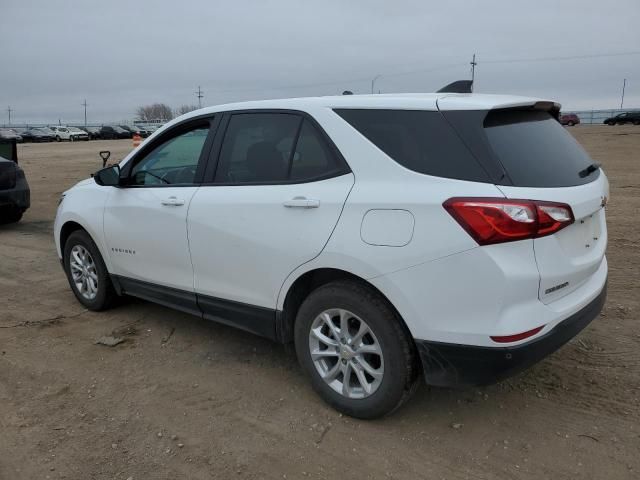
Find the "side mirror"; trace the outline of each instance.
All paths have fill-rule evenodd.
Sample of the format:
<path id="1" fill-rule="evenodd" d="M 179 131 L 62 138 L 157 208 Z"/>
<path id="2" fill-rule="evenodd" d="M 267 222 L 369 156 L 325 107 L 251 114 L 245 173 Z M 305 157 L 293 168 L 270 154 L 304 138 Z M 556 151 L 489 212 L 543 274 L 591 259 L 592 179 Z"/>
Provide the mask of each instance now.
<path id="1" fill-rule="evenodd" d="M 98 185 L 105 186 L 120 186 L 120 169 L 119 165 L 114 165 L 102 169 L 97 172 L 93 175 L 95 181 Z"/>
<path id="2" fill-rule="evenodd" d="M 106 163 L 110 157 L 111 153 L 110 151 L 100 151 L 99 154 L 103 161 L 103 165 L 102 163 L 103 169 L 106 165 Z"/>

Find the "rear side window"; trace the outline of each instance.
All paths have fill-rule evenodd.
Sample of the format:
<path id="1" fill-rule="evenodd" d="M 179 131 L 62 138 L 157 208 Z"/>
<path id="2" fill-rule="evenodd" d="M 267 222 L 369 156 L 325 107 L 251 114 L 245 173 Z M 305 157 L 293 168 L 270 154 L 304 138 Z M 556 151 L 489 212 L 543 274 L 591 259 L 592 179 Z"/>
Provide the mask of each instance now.
<path id="1" fill-rule="evenodd" d="M 291 164 L 290 180 L 302 180 L 315 178 L 323 176 L 330 172 L 338 170 L 339 166 L 336 158 L 329 149 L 327 145 L 318 132 L 308 120 L 304 120 L 300 132 Z"/>
<path id="2" fill-rule="evenodd" d="M 489 176 L 477 160 L 473 156 L 441 114 L 434 111 L 374 109 L 337 109 L 335 112 L 392 159 L 404 167 L 419 173 L 447 178 L 480 182 L 490 182 Z"/>
<path id="3" fill-rule="evenodd" d="M 527 110 L 496 110 L 488 112 L 483 123 L 484 133 L 491 149 L 511 180 L 514 186 L 529 187 L 562 187 L 579 185 L 591 182 L 599 176 L 599 170 L 587 176 L 580 176 L 580 172 L 594 162 L 572 136 L 548 112 Z"/>

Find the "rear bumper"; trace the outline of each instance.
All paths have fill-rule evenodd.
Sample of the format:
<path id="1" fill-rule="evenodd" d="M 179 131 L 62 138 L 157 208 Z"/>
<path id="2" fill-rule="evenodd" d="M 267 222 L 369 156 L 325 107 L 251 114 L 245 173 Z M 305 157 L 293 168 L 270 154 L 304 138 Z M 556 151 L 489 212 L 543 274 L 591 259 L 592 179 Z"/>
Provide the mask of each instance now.
<path id="1" fill-rule="evenodd" d="M 484 347 L 415 340 L 423 367 L 426 383 L 433 386 L 456 387 L 464 387 L 491 384 L 515 374 L 531 366 L 558 349 L 585 328 L 601 311 L 605 302 L 607 288 L 606 283 L 600 294 L 583 308 L 558 324 L 546 334 L 530 342 L 511 347 Z"/>
<path id="2" fill-rule="evenodd" d="M 27 210 L 30 206 L 30 190 L 25 178 L 19 179 L 15 187 L 9 190 L 0 190 L 0 206 L 9 206 L 17 209 L 23 211 Z"/>

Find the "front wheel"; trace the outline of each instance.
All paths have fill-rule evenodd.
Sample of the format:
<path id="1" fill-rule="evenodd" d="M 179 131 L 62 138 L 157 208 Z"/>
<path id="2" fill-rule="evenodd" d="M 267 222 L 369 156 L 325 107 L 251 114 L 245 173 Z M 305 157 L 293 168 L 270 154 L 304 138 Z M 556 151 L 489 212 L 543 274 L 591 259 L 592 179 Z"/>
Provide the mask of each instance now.
<path id="1" fill-rule="evenodd" d="M 295 324 L 295 346 L 299 361 L 311 378 L 312 387 L 324 400 L 340 412 L 357 418 L 372 419 L 391 413 L 401 405 L 413 392 L 418 373 L 414 344 L 394 310 L 382 296 L 370 287 L 354 281 L 339 281 L 327 284 L 312 292 L 300 307 Z"/>
<path id="2" fill-rule="evenodd" d="M 89 235 L 84 230 L 77 230 L 70 235 L 64 246 L 63 261 L 64 268 L 71 288 L 78 301 L 91 311 L 98 311 L 108 309 L 113 305 L 117 296 L 102 257 L 97 247 Z"/>

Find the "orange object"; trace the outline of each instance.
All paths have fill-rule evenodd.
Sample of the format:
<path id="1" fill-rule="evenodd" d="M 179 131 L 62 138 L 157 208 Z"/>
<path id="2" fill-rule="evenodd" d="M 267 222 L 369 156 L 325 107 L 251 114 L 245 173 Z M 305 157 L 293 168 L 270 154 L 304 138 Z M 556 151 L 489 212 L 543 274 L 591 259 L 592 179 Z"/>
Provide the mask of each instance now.
<path id="1" fill-rule="evenodd" d="M 133 147 L 135 148 L 139 146 L 142 140 L 140 135 L 136 133 L 133 136 Z"/>

